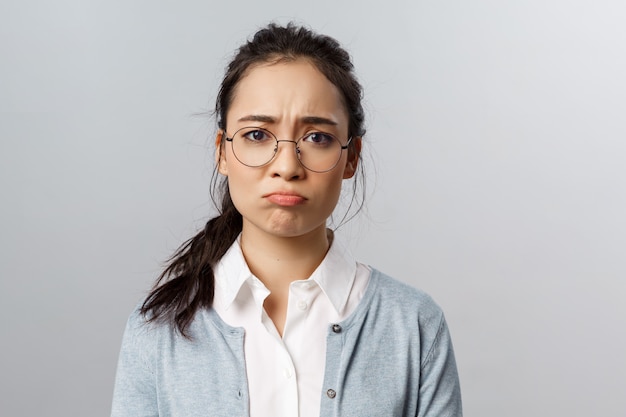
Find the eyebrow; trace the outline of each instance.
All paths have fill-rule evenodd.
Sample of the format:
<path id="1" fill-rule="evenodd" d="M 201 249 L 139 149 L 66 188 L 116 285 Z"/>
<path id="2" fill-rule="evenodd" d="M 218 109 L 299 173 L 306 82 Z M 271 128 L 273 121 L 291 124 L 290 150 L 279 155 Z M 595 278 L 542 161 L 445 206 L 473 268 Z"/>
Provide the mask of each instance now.
<path id="1" fill-rule="evenodd" d="M 299 119 L 299 122 L 306 124 L 325 125 L 337 126 L 339 124 L 335 121 L 324 117 L 316 116 L 304 116 Z M 268 123 L 274 123 L 277 121 L 274 117 L 266 115 L 254 115 L 250 115 L 244 116 L 238 119 L 239 122 L 248 121 L 252 121 Z"/>
<path id="2" fill-rule="evenodd" d="M 265 115 L 248 115 L 238 119 L 239 122 L 248 121 L 255 121 L 259 122 L 272 123 L 276 121 L 273 117 Z"/>
<path id="3" fill-rule="evenodd" d="M 338 123 L 335 121 L 327 118 L 316 116 L 306 116 L 299 119 L 303 123 L 309 124 L 324 125 L 329 125 L 336 126 Z"/>

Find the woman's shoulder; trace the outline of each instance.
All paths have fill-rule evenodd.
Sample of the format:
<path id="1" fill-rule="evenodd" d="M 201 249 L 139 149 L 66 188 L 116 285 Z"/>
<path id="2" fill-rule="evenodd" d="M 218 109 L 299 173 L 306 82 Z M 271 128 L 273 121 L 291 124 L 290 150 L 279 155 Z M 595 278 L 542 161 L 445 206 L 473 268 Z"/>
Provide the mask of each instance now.
<path id="1" fill-rule="evenodd" d="M 412 303 L 417 303 L 435 307 L 437 305 L 433 299 L 428 293 L 401 280 L 391 276 L 372 267 L 370 278 L 376 286 L 376 291 L 379 295 L 396 299 L 399 301 L 406 301 Z"/>
<path id="2" fill-rule="evenodd" d="M 157 342 L 165 338 L 169 338 L 176 335 L 176 328 L 166 318 L 160 317 L 155 317 L 153 312 L 149 311 L 144 311 L 143 307 L 146 300 L 142 300 L 133 308 L 128 317 L 124 333 L 124 338 L 129 344 L 145 346 L 156 346 Z"/>
<path id="3" fill-rule="evenodd" d="M 131 312 L 128 317 L 124 334 L 125 336 L 136 340 L 147 337 L 153 337 L 155 333 L 165 330 L 167 328 L 163 324 L 157 321 L 150 320 L 150 315 L 142 311 L 143 301 L 142 301 L 136 305 Z"/>
<path id="4" fill-rule="evenodd" d="M 437 322 L 443 319 L 443 312 L 441 308 L 428 293 L 409 284 L 386 274 L 374 268 L 371 268 L 370 282 L 371 288 L 371 302 L 373 307 L 381 307 L 377 310 L 382 314 L 390 314 L 394 316 L 403 315 L 406 317 L 417 317 L 419 322 Z"/>
<path id="5" fill-rule="evenodd" d="M 231 327 L 222 320 L 213 308 L 199 308 L 195 313 L 193 318 L 183 335 L 173 320 L 167 316 L 157 316 L 151 311 L 144 311 L 145 300 L 141 300 L 135 307 L 130 314 L 127 321 L 124 336 L 139 343 L 147 342 L 161 344 L 179 344 L 207 338 L 215 339 L 228 338 L 238 338 L 242 336 L 242 329 Z"/>

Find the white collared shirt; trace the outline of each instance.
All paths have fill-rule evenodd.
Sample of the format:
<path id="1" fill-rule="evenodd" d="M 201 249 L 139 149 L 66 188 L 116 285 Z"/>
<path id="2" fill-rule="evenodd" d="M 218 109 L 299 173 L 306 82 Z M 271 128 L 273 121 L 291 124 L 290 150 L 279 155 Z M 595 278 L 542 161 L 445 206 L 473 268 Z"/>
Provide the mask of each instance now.
<path id="1" fill-rule="evenodd" d="M 354 260 L 340 243 L 333 239 L 330 248 L 322 262 L 308 279 L 295 281 L 290 284 L 286 319 L 282 338 L 263 307 L 263 302 L 270 292 L 261 281 L 250 272 L 242 253 L 239 237 L 215 267 L 215 286 L 214 309 L 228 325 L 245 328 L 244 350 L 250 398 L 250 417 L 319 417 L 326 356 L 326 335 L 329 324 L 341 321 L 354 311 L 365 291 L 369 280 L 370 268 Z"/>

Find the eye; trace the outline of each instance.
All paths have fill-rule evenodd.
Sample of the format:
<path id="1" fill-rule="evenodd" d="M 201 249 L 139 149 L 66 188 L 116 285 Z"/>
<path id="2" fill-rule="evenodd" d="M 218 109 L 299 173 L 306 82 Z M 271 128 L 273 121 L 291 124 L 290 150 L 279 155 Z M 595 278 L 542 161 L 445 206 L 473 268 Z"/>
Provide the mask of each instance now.
<path id="1" fill-rule="evenodd" d="M 267 132 L 263 130 L 259 129 L 255 129 L 253 130 L 249 130 L 241 132 L 242 137 L 251 142 L 257 142 L 257 143 L 269 141 L 273 139 L 271 135 Z"/>
<path id="2" fill-rule="evenodd" d="M 327 147 L 332 145 L 335 139 L 332 135 L 326 133 L 320 132 L 312 132 L 305 135 L 302 139 L 302 141 L 308 144 L 323 147 Z"/>

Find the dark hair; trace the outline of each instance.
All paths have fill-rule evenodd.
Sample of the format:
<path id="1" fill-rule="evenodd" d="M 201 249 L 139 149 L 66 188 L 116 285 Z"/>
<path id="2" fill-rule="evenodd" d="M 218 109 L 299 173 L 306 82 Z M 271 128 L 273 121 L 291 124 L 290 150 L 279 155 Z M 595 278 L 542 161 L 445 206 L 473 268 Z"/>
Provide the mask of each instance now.
<path id="1" fill-rule="evenodd" d="M 214 267 L 234 242 L 242 229 L 242 217 L 235 207 L 231 199 L 226 178 L 219 179 L 215 169 L 211 182 L 211 195 L 216 207 L 220 207 L 220 214 L 208 221 L 203 230 L 187 241 L 172 255 L 141 308 L 141 312 L 151 321 L 164 321 L 176 327 L 182 335 L 188 337 L 186 330 L 198 309 L 211 307 L 214 296 Z M 341 92 L 349 117 L 348 136 L 361 137 L 365 134 L 361 86 L 355 76 L 350 56 L 335 39 L 290 23 L 286 26 L 271 24 L 255 33 L 252 39 L 241 46 L 228 66 L 216 100 L 215 113 L 219 129 L 225 130 L 227 112 L 233 100 L 234 91 L 238 83 L 252 66 L 264 63 L 292 61 L 298 59 L 309 59 Z M 356 177 L 353 182 L 353 196 L 345 216 L 340 223 L 346 220 L 356 198 L 360 182 L 362 187 L 363 168 L 359 162 Z M 356 212 L 363 206 L 364 195 L 362 191 Z M 353 140 L 349 152 L 356 152 Z"/>

